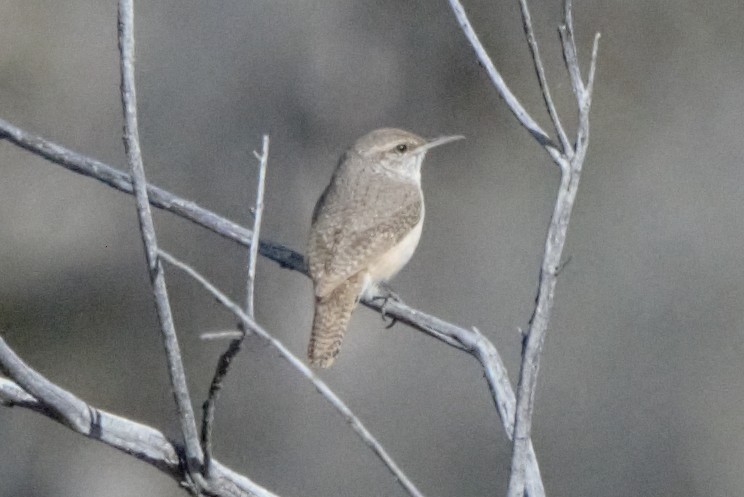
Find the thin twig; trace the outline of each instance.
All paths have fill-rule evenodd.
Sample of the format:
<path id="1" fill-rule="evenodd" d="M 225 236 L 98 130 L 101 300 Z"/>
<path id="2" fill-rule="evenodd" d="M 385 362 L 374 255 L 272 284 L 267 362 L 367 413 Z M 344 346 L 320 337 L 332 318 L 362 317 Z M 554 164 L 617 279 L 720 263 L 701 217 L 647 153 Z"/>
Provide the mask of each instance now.
<path id="1" fill-rule="evenodd" d="M 545 149 L 548 153 L 554 159 L 560 155 L 560 151 L 556 145 L 534 119 L 529 114 L 506 84 L 501 75 L 494 65 L 474 30 L 465 12 L 464 8 L 459 0 L 448 0 L 461 28 L 473 47 L 478 58 L 487 72 L 494 86 L 511 111 L 522 125 Z"/>
<path id="2" fill-rule="evenodd" d="M 195 474 L 201 470 L 202 454 L 197 434 L 195 420 L 168 298 L 163 269 L 158 257 L 158 246 L 146 186 L 146 181 L 139 142 L 137 118 L 137 107 L 134 74 L 134 55 L 133 0 L 119 0 L 118 27 L 121 70 L 121 95 L 124 117 L 124 144 L 131 173 L 139 223 L 145 251 L 148 270 L 151 282 L 167 360 L 170 379 L 185 447 L 187 468 Z"/>
<path id="3" fill-rule="evenodd" d="M 569 77 L 572 84 L 572 89 L 577 99 L 581 100 L 584 90 L 584 88 L 577 56 L 577 50 L 575 42 L 573 23 L 572 4 L 571 0 L 564 0 L 564 19 L 563 23 L 559 28 L 564 60 Z M 581 106 L 580 100 L 578 105 Z"/>
<path id="4" fill-rule="evenodd" d="M 240 335 L 232 340 L 217 362 L 217 367 L 209 387 L 209 393 L 202 407 L 202 419 L 201 442 L 204 453 L 204 472 L 209 478 L 210 472 L 210 463 L 212 459 L 212 431 L 214 427 L 214 413 L 216 403 L 233 359 L 241 350 L 245 336 L 245 328 Z M 256 188 L 256 200 L 253 221 L 253 236 L 256 241 L 261 235 L 261 222 L 263 218 L 263 200 L 266 187 L 266 168 L 269 158 L 269 135 L 264 135 L 260 156 L 253 152 L 259 162 L 258 169 L 258 184 Z M 256 261 L 258 257 L 258 243 L 251 243 L 248 259 L 248 272 L 245 310 L 251 319 L 255 319 L 253 309 L 253 289 L 256 277 Z"/>
<path id="5" fill-rule="evenodd" d="M 551 95 L 545 74 L 543 63 L 541 59 L 538 44 L 535 36 L 527 0 L 519 0 L 523 26 L 532 57 L 537 77 L 545 105 L 548 112 L 554 128 L 562 146 L 563 153 L 567 155 L 571 154 L 572 148 L 558 115 L 553 101 Z"/>
<path id="6" fill-rule="evenodd" d="M 53 383 L 23 362 L 0 336 L 0 368 L 10 379 L 0 378 L 0 405 L 30 409 L 64 425 L 77 433 L 110 446 L 155 467 L 173 478 L 183 486 L 187 484 L 188 477 L 185 472 L 179 454 L 183 453 L 183 448 L 174 444 L 159 431 L 149 426 L 100 410 Z M 229 497 L 279 497 L 245 477 L 224 466 L 216 460 L 212 462 L 214 477 L 211 482 L 214 495 Z"/>
<path id="7" fill-rule="evenodd" d="M 598 31 L 595 35 L 593 43 L 589 72 L 587 80 L 586 92 L 584 106 L 588 108 L 591 102 L 591 97 L 593 93 L 594 83 L 595 79 L 596 67 L 598 52 L 598 46 L 601 35 Z"/>
<path id="8" fill-rule="evenodd" d="M 582 159 L 577 161 L 574 157 L 572 160 L 573 167 L 580 172 L 583 166 L 583 157 L 587 150 L 590 130 L 589 121 L 589 113 L 591 105 L 594 87 L 594 81 L 596 69 L 596 64 L 598 52 L 598 45 L 600 37 L 600 33 L 595 33 L 587 85 L 582 85 L 583 91 L 578 101 L 579 109 L 579 116 L 577 130 L 576 146 L 578 151 L 581 155 Z"/>
<path id="9" fill-rule="evenodd" d="M 204 453 L 204 470 L 208 478 L 211 474 L 210 467 L 212 456 L 212 437 L 216 404 L 233 359 L 240 352 L 245 335 L 244 329 L 240 336 L 233 339 L 226 350 L 220 357 L 213 377 L 210 386 L 207 398 L 202 406 L 203 412 L 201 430 L 201 442 Z M 265 178 L 269 149 L 269 136 L 264 134 L 261 155 L 254 153 L 259 161 L 259 168 L 257 190 L 254 210 L 253 240 L 259 239 L 264 205 Z M 246 314 L 254 320 L 254 288 L 256 265 L 258 254 L 258 243 L 251 243 L 248 261 L 246 300 Z"/>
<path id="10" fill-rule="evenodd" d="M 343 401 L 311 370 L 285 346 L 251 318 L 233 301 L 194 269 L 161 249 L 159 253 L 162 259 L 183 271 L 215 297 L 217 301 L 239 318 L 245 327 L 267 341 L 295 369 L 312 383 L 317 390 L 342 416 L 363 441 L 384 463 L 402 486 L 411 496 L 422 497 L 423 495 L 402 471 L 387 452 Z"/>
<path id="11" fill-rule="evenodd" d="M 214 375 L 211 382 L 207 398 L 202 406 L 201 440 L 202 448 L 204 452 L 204 473 L 207 479 L 211 479 L 212 475 L 211 467 L 212 455 L 212 437 L 216 404 L 226 376 L 232 361 L 241 349 L 245 333 L 243 332 L 240 337 L 232 340 L 231 341 L 226 351 L 220 355 Z"/>
<path id="12" fill-rule="evenodd" d="M 257 190 L 254 210 L 253 236 L 259 240 L 264 207 L 264 201 L 265 183 L 270 141 L 268 135 L 263 135 L 262 151 L 259 156 L 255 151 L 254 154 L 259 161 Z M 255 320 L 254 307 L 254 293 L 256 266 L 258 255 L 258 244 L 251 244 L 248 262 L 246 298 L 246 314 Z"/>
<path id="13" fill-rule="evenodd" d="M 236 339 L 244 336 L 244 332 L 236 330 L 230 330 L 228 331 L 207 332 L 200 335 L 201 340 L 209 341 L 213 340 Z"/>
<path id="14" fill-rule="evenodd" d="M 216 404 L 233 360 L 242 349 L 242 345 L 246 335 L 245 326 L 240 323 L 241 333 L 231 341 L 226 350 L 220 355 L 214 375 L 211 381 L 207 398 L 202 407 L 203 413 L 201 431 L 201 442 L 204 453 L 204 472 L 208 478 L 211 477 L 212 444 Z M 260 234 L 264 204 L 265 176 L 268 159 L 269 139 L 268 135 L 263 135 L 262 152 L 260 156 L 254 151 L 254 155 L 259 161 L 259 169 L 257 186 L 256 201 L 252 209 L 254 221 L 253 226 L 253 240 L 260 240 Z M 245 308 L 248 315 L 254 320 L 254 294 L 256 266 L 258 255 L 259 243 L 252 242 L 250 246 L 247 268 L 246 303 Z"/>

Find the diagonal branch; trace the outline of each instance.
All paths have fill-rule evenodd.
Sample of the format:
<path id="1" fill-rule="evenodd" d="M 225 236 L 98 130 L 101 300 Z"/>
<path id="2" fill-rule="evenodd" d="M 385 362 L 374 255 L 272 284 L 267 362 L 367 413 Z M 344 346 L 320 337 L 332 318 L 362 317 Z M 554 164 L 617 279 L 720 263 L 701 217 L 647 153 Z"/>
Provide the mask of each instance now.
<path id="1" fill-rule="evenodd" d="M 149 426 L 95 408 L 50 381 L 22 361 L 0 336 L 0 368 L 10 379 L 0 378 L 0 405 L 30 409 L 54 420 L 86 437 L 103 443 L 147 463 L 172 477 L 183 486 L 188 485 L 188 478 L 181 461 L 183 448 L 170 441 L 159 431 Z M 213 461 L 212 495 L 235 497 L 279 497 L 247 478 L 229 469 L 217 461 Z"/>
<path id="2" fill-rule="evenodd" d="M 479 60 L 486 70 L 494 86 L 509 108 L 521 124 L 548 153 L 554 160 L 561 155 L 556 145 L 522 105 L 507 85 L 487 53 L 474 30 L 465 12 L 464 8 L 459 0 L 448 0 L 461 28 L 473 47 Z"/>
<path id="3" fill-rule="evenodd" d="M 164 251 L 160 250 L 159 254 L 167 262 L 182 270 L 215 297 L 218 302 L 240 319 L 243 326 L 265 340 L 278 351 L 281 356 L 288 361 L 291 366 L 312 383 L 318 392 L 340 413 L 351 427 L 382 461 L 396 478 L 402 487 L 413 497 L 423 497 L 423 495 L 403 472 L 387 452 L 343 401 L 301 360 L 289 351 L 283 343 L 276 339 L 250 317 L 234 302 L 204 277 L 192 268 Z"/>
<path id="4" fill-rule="evenodd" d="M 489 340 L 476 329 L 470 330 L 458 326 L 412 308 L 400 300 L 391 300 L 383 304 L 383 299 L 373 297 L 362 302 L 369 307 L 380 311 L 384 304 L 386 315 L 394 316 L 397 320 L 447 344 L 469 353 L 482 365 L 491 396 L 501 420 L 503 428 L 509 439 L 513 440 L 514 423 L 516 408 L 516 398 L 508 377 L 508 373 L 496 348 Z M 530 440 L 527 447 L 526 482 L 528 492 L 531 497 L 544 497 L 545 493 L 536 456 Z"/>
<path id="5" fill-rule="evenodd" d="M 133 0 L 119 0 L 118 30 L 121 72 L 121 95 L 124 118 L 124 143 L 128 162 L 132 176 L 132 183 L 135 195 L 138 218 L 144 246 L 148 270 L 155 300 L 173 393 L 175 400 L 182 435 L 185 442 L 187 466 L 190 472 L 198 473 L 201 468 L 203 455 L 198 441 L 195 420 L 167 293 L 163 268 L 158 258 L 158 246 L 147 191 L 138 133 L 136 92 L 134 78 L 134 55 Z"/>
<path id="6" fill-rule="evenodd" d="M 556 110 L 548 85 L 543 64 L 540 55 L 538 44 L 534 34 L 530 12 L 528 7 L 527 0 L 519 0 L 520 8 L 523 22 L 523 26 L 534 64 L 536 74 L 547 110 L 561 144 L 564 154 L 571 154 L 572 148 Z"/>
<path id="7" fill-rule="evenodd" d="M 0 138 L 5 140 L 36 155 L 78 174 L 95 179 L 115 189 L 128 194 L 133 194 L 132 180 L 130 175 L 109 165 L 66 148 L 42 137 L 26 131 L 0 118 Z M 147 184 L 147 193 L 151 205 L 175 214 L 226 238 L 237 242 L 249 248 L 253 238 L 251 231 L 193 202 L 177 196 L 156 186 Z M 259 249 L 260 254 L 275 261 L 282 266 L 305 273 L 306 269 L 302 255 L 280 244 L 261 239 Z"/>

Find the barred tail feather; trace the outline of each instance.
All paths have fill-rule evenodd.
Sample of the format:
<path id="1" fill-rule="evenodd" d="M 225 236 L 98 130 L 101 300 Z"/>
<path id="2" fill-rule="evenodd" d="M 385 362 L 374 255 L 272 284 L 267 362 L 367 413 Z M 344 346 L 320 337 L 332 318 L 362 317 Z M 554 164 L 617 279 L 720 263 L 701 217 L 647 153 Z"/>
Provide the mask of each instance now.
<path id="1" fill-rule="evenodd" d="M 316 297 L 314 320 L 308 350 L 308 357 L 311 365 L 326 368 L 332 365 L 339 351 L 352 313 L 358 301 L 362 288 L 364 279 L 362 273 L 357 273 L 336 288 L 328 295 L 322 298 Z"/>

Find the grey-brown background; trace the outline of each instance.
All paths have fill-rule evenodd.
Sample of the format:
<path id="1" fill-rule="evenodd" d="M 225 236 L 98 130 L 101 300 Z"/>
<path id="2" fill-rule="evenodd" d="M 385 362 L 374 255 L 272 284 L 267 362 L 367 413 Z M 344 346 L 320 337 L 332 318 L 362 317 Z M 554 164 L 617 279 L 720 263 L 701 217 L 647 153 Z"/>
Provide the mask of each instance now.
<path id="1" fill-rule="evenodd" d="M 540 376 L 534 437 L 549 496 L 741 495 L 744 488 L 744 340 L 742 237 L 744 163 L 744 4 L 739 0 L 594 2 L 576 1 L 577 40 L 585 61 L 594 30 L 602 31 L 590 150 L 566 248 L 572 260 L 560 277 L 556 306 Z M 519 332 L 531 313 L 542 244 L 559 176 L 545 154 L 516 123 L 488 81 L 444 1 L 252 1 L 136 1 L 137 66 L 141 135 L 149 180 L 245 224 L 255 182 L 253 151 L 266 131 L 272 139 L 264 234 L 302 251 L 311 209 L 344 146 L 374 127 L 394 125 L 426 135 L 462 132 L 468 139 L 430 153 L 424 172 L 428 218 L 417 255 L 393 284 L 407 302 L 459 324 L 479 326 L 501 350 L 513 379 L 518 368 Z M 131 198 L 1 142 L 0 153 L 0 331 L 31 365 L 97 406 L 151 424 L 175 436 L 173 412 Z M 401 325 L 385 332 L 377 315 L 360 308 L 336 366 L 323 374 L 428 496 L 499 496 L 506 488 L 509 448 L 475 361 Z M 0 1 L 0 117 L 84 153 L 123 168 L 114 1 Z M 311 387 L 261 343 L 252 340 L 234 367 L 218 408 L 216 446 L 218 458 L 283 496 L 404 496 L 385 469 Z M 144 464 L 79 436 L 28 411 L 1 409 L 0 414 L 0 496 L 183 496 L 173 481 Z M 472 0 L 465 5 L 491 55 L 526 106 L 546 124 L 515 2 Z M 201 403 L 221 345 L 197 340 L 200 332 L 231 327 L 234 321 L 186 277 L 169 270 L 169 285 L 195 403 Z M 298 354 L 304 354 L 311 316 L 310 281 L 262 259 L 259 265 L 257 310 L 260 321 Z M 240 299 L 244 285 L 244 249 L 170 215 L 156 214 L 161 243 Z M 574 107 L 557 46 L 560 1 L 533 1 L 536 27 L 560 109 L 572 125 Z"/>

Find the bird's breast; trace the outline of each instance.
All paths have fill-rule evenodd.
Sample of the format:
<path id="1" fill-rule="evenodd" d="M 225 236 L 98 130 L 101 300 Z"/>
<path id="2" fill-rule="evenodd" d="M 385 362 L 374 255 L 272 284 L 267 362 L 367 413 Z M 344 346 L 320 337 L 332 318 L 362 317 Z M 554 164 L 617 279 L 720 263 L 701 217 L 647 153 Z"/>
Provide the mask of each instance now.
<path id="1" fill-rule="evenodd" d="M 367 271 L 370 282 L 387 281 L 402 269 L 408 262 L 411 258 L 420 240 L 423 224 L 424 214 L 422 211 L 421 218 L 416 226 L 406 235 L 402 238 L 400 242 L 377 259 L 369 266 Z"/>

